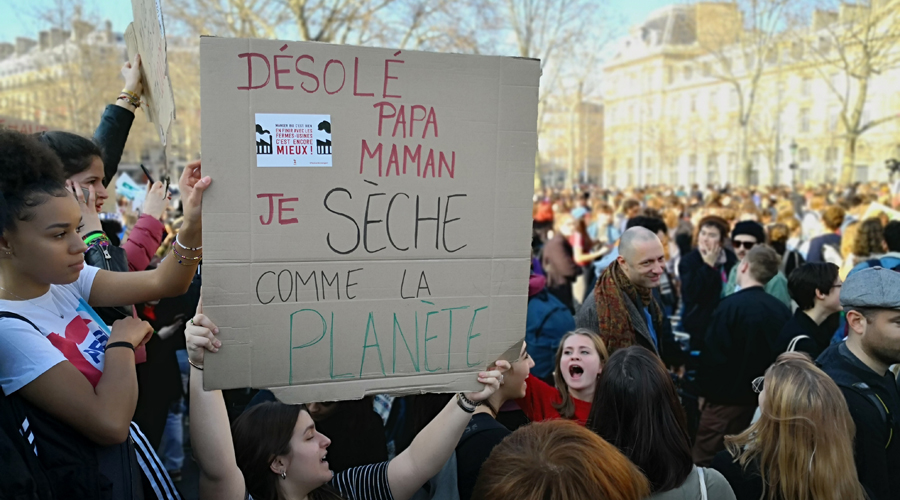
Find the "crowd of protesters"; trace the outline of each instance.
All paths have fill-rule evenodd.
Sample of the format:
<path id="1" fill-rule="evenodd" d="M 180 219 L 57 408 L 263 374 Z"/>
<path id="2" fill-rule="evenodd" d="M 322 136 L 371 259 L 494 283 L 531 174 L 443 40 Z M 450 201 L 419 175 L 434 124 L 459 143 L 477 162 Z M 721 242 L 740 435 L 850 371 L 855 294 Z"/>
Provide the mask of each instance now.
<path id="1" fill-rule="evenodd" d="M 125 89 L 104 111 L 93 139 L 55 130 L 32 136 L 0 130 L 0 499 L 180 499 L 184 412 L 190 411 L 190 445 L 200 471 L 199 490 L 202 499 L 496 499 L 653 499 L 884 500 L 900 498 L 900 429 L 897 366 L 900 361 L 900 221 L 891 220 L 896 200 L 889 185 L 821 186 L 806 188 L 661 187 L 613 191 L 590 187 L 571 192 L 536 193 L 526 329 L 517 359 L 494 361 L 476 376 L 482 390 L 452 395 L 376 396 L 354 401 L 286 405 L 267 391 L 204 391 L 204 353 L 230 348 L 217 340 L 218 326 L 203 314 L 200 287 L 202 196 L 215 185 L 196 161 L 185 168 L 176 186 L 152 181 L 137 213 L 124 202 L 117 216 L 100 218 L 142 95 L 138 57 L 124 66 Z"/>

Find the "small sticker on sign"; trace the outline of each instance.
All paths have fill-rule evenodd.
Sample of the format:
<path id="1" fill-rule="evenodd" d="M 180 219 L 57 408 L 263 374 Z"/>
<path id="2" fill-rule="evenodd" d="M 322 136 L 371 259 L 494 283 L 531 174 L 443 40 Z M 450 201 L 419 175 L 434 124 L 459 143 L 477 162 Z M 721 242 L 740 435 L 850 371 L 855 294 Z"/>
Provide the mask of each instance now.
<path id="1" fill-rule="evenodd" d="M 255 134 L 257 167 L 332 167 L 332 125 L 330 115 L 294 114 L 274 114 L 256 113 L 255 118 Z"/>

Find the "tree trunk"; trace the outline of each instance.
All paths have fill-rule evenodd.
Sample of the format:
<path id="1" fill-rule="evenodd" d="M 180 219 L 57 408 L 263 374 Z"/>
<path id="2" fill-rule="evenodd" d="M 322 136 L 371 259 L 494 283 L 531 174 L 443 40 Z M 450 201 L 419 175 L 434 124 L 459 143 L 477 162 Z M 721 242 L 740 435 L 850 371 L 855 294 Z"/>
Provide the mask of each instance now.
<path id="1" fill-rule="evenodd" d="M 844 141 L 844 152 L 842 162 L 840 181 L 842 185 L 850 185 L 853 181 L 855 158 L 858 136 L 854 134 L 846 134 Z"/>
<path id="2" fill-rule="evenodd" d="M 576 119 L 578 111 L 578 106 L 577 102 L 572 105 L 570 112 L 568 146 L 568 157 L 565 183 L 564 185 L 566 189 L 571 191 L 575 183 L 574 180 L 576 169 L 576 154 L 577 142 L 576 127 Z"/>
<path id="3" fill-rule="evenodd" d="M 741 123 L 740 156 L 739 164 L 741 167 L 741 173 L 739 181 L 740 185 L 749 186 L 751 181 L 753 166 L 748 154 L 748 123 Z"/>

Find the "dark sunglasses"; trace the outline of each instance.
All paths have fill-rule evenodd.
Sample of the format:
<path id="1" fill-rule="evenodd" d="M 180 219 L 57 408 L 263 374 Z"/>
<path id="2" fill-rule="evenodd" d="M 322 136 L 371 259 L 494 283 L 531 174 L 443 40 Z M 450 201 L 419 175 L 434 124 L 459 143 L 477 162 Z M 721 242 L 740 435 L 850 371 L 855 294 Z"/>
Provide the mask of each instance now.
<path id="1" fill-rule="evenodd" d="M 753 248 L 753 247 L 757 244 L 753 242 L 733 240 L 733 245 L 736 250 L 742 246 L 746 249 L 749 250 Z"/>

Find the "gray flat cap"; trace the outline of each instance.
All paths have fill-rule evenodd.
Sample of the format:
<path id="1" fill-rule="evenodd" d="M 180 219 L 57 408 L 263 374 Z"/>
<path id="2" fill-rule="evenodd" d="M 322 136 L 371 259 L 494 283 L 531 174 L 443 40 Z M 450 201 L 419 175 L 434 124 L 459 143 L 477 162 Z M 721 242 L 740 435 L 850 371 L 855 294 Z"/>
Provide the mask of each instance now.
<path id="1" fill-rule="evenodd" d="M 874 267 L 859 271 L 849 276 L 843 284 L 840 295 L 841 306 L 850 306 L 883 309 L 900 309 L 900 272 L 878 267 Z"/>

